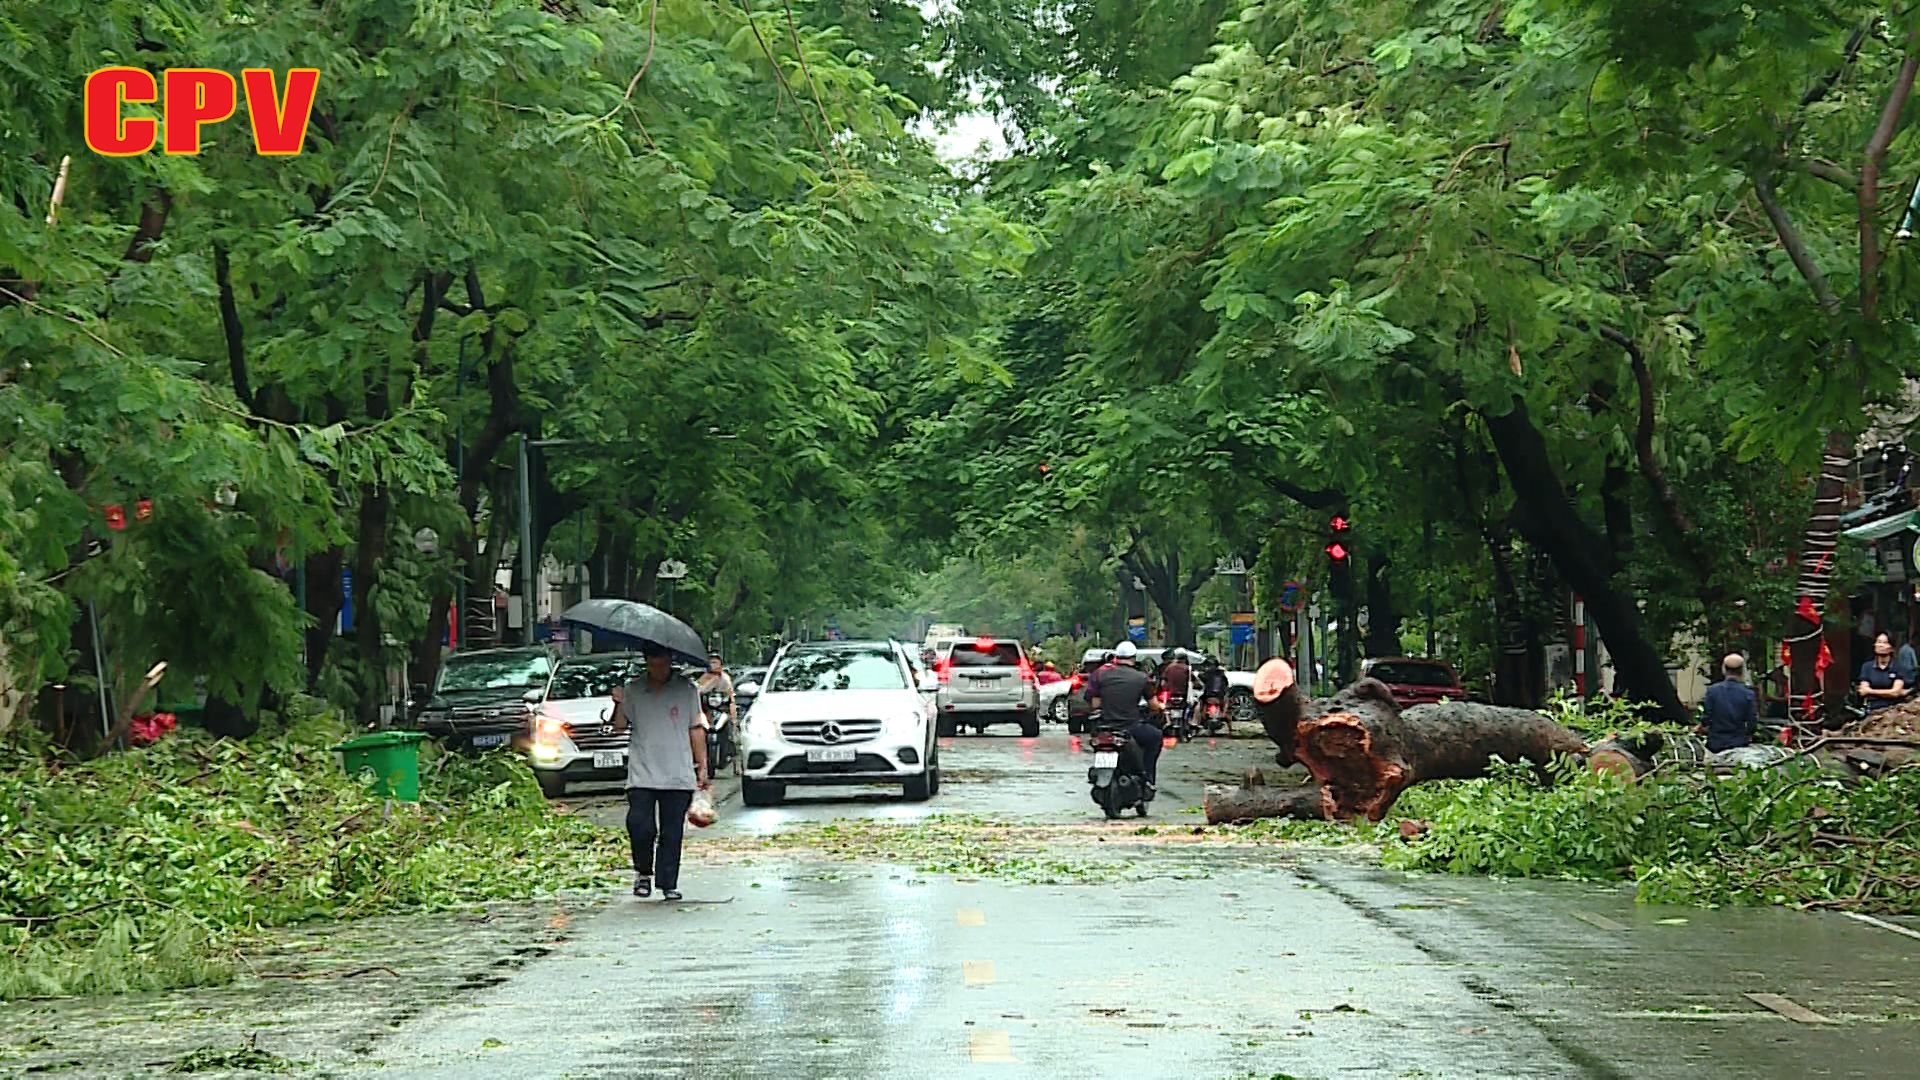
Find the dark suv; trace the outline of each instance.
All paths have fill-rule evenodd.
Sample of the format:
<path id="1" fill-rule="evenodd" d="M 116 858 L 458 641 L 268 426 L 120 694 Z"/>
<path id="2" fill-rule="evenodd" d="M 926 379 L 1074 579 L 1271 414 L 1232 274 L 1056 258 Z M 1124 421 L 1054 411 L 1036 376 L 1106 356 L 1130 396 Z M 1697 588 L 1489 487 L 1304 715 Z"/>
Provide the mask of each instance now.
<path id="1" fill-rule="evenodd" d="M 547 646 L 455 652 L 444 659 L 436 684 L 414 722 L 418 728 L 442 740 L 451 749 L 477 751 L 512 744 L 527 737 L 533 706 L 545 699 L 559 656 Z"/>

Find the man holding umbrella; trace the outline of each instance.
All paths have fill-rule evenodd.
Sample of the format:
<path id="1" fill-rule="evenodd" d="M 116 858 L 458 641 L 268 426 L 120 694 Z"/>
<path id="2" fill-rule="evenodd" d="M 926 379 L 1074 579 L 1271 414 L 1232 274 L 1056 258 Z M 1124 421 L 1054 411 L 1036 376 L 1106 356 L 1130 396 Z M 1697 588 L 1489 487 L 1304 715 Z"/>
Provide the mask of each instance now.
<path id="1" fill-rule="evenodd" d="M 710 786 L 705 734 L 699 692 L 690 680 L 674 672 L 671 651 L 654 643 L 643 643 L 642 651 L 646 659 L 646 677 L 627 684 L 619 690 L 613 723 L 616 731 L 631 733 L 627 763 L 628 830 L 635 873 L 634 896 L 649 897 L 656 874 L 665 900 L 681 900 L 678 883 L 686 818 L 696 789 Z"/>

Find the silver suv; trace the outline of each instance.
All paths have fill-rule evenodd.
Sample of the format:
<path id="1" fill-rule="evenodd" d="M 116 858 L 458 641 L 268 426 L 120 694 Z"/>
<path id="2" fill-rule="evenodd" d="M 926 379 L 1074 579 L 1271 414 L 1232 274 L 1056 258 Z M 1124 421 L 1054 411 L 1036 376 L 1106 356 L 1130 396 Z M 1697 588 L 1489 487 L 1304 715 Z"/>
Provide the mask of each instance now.
<path id="1" fill-rule="evenodd" d="M 1038 677 L 1018 641 L 999 641 L 984 637 L 976 640 L 941 642 L 937 647 L 934 670 L 940 684 L 936 700 L 939 735 L 954 736 L 962 726 L 970 726 L 978 733 L 995 723 L 1018 723 L 1024 736 L 1037 737 L 1040 729 Z"/>

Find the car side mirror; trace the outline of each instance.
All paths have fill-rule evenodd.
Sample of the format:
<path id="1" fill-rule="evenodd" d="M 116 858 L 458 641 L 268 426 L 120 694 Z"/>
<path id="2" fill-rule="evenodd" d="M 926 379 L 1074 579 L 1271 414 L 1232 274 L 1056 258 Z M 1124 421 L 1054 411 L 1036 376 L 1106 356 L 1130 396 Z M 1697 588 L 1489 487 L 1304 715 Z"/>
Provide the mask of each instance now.
<path id="1" fill-rule="evenodd" d="M 528 690 L 523 694 L 522 699 L 526 704 L 533 705 L 539 704 L 545 699 L 546 693 L 544 688 L 533 688 Z"/>
<path id="2" fill-rule="evenodd" d="M 918 681 L 918 688 L 921 693 L 937 693 L 941 687 L 937 676 L 928 674 L 920 677 Z"/>
<path id="3" fill-rule="evenodd" d="M 422 703 L 430 699 L 430 688 L 425 684 L 413 684 L 409 689 L 410 698 L 413 702 Z"/>
<path id="4" fill-rule="evenodd" d="M 736 695 L 757 696 L 761 690 L 760 684 L 756 682 L 748 682 L 739 685 L 735 690 Z"/>

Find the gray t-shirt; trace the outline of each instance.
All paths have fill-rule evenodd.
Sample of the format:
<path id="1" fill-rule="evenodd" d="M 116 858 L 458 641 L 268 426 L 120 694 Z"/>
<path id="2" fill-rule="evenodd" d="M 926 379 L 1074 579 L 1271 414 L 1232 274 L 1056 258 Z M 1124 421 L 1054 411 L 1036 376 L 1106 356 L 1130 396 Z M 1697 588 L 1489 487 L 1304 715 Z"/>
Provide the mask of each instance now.
<path id="1" fill-rule="evenodd" d="M 692 682 L 676 674 L 657 690 L 644 677 L 623 686 L 622 714 L 630 725 L 626 787 L 693 791 L 697 785 L 689 731 L 703 726 L 699 695 Z"/>

